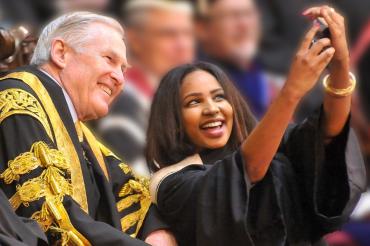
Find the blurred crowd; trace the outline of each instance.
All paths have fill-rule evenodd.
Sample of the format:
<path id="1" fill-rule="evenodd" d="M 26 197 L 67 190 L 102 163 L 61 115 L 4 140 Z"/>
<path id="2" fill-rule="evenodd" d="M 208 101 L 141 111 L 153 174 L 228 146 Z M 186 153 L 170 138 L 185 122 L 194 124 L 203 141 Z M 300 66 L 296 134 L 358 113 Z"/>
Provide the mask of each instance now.
<path id="1" fill-rule="evenodd" d="M 312 22 L 302 15 L 302 11 L 307 7 L 320 4 L 327 4 L 335 8 L 346 16 L 351 54 L 352 70 L 357 76 L 358 85 L 352 108 L 352 124 L 358 135 L 369 168 L 370 161 L 370 1 L 366 0 L 204 0 L 183 1 L 157 0 L 56 0 L 52 1 L 38 0 L 0 0 L 0 70 L 28 63 L 27 57 L 32 51 L 32 42 L 36 41 L 43 24 L 59 14 L 76 10 L 87 10 L 106 14 L 117 18 L 125 28 L 125 37 L 128 45 L 130 69 L 126 72 L 126 81 L 124 90 L 107 117 L 91 123 L 97 134 L 117 153 L 138 172 L 149 174 L 143 153 L 146 141 L 145 137 L 152 98 L 161 78 L 167 71 L 175 66 L 197 60 L 208 61 L 219 65 L 226 71 L 237 87 L 245 97 L 257 120 L 262 117 L 273 99 L 284 83 L 291 61 L 302 36 Z M 339 231 L 326 236 L 326 240 L 331 245 L 370 245 L 370 192 L 364 194 L 350 221 Z M 303 101 L 292 121 L 301 121 L 322 103 L 323 94 L 320 82 Z M 5 53 L 6 33 L 13 35 L 17 47 L 9 47 L 10 54 Z M 15 65 L 10 57 L 22 56 Z"/>

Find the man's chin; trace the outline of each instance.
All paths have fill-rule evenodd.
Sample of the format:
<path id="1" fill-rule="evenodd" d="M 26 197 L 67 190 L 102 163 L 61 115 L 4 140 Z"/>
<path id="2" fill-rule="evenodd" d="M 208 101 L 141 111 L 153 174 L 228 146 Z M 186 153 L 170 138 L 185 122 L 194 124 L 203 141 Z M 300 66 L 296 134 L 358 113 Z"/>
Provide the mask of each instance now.
<path id="1" fill-rule="evenodd" d="M 101 107 L 97 108 L 92 112 L 81 119 L 80 120 L 84 122 L 87 121 L 91 120 L 95 120 L 101 118 L 105 116 L 109 113 L 109 107 L 107 106 L 103 106 L 105 107 Z"/>

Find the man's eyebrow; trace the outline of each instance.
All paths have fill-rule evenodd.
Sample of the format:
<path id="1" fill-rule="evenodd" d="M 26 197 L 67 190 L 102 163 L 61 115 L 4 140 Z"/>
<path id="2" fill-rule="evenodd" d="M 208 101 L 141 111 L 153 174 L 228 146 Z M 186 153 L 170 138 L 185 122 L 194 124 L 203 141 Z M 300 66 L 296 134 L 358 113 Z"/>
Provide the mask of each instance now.
<path id="1" fill-rule="evenodd" d="M 112 56 L 118 60 L 123 60 L 122 70 L 126 69 L 131 67 L 131 66 L 126 59 L 121 57 L 118 52 L 117 52 L 113 50 L 110 52 L 112 52 Z"/>

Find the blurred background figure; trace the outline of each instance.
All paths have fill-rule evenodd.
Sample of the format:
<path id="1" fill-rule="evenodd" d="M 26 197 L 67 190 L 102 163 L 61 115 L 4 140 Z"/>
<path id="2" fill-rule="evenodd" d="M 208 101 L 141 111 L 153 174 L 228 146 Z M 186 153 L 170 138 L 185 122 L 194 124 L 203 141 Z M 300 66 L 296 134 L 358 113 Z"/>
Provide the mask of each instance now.
<path id="1" fill-rule="evenodd" d="M 134 0 L 127 2 L 122 13 L 128 47 L 129 58 L 132 68 L 127 71 L 125 88 L 113 107 L 108 116 L 94 124 L 96 131 L 111 148 L 124 157 L 124 161 L 130 164 L 133 168 L 142 173 L 146 172 L 146 165 L 143 152 L 146 141 L 145 136 L 149 114 L 152 98 L 157 87 L 160 79 L 166 72 L 175 66 L 191 62 L 194 56 L 193 14 L 192 7 L 188 2 L 180 1 L 154 0 Z"/>
<path id="2" fill-rule="evenodd" d="M 352 213 L 350 221 L 346 224 L 345 224 L 341 230 L 333 233 L 328 234 L 325 239 L 329 246 L 370 246 L 370 194 L 369 189 L 366 193 L 362 194 L 361 198 L 357 205 L 356 209 Z"/>
<path id="3" fill-rule="evenodd" d="M 22 26 L 17 26 L 8 30 L 0 27 L 0 73 L 16 68 L 23 65 L 29 64 L 34 49 L 36 44 L 37 38 L 30 35 L 29 30 Z"/>
<path id="4" fill-rule="evenodd" d="M 62 13 L 80 10 L 90 11 L 101 12 L 107 12 L 112 1 L 108 0 L 72 0 L 74 1 L 68 0 L 55 0 L 55 8 L 56 8 L 58 12 Z"/>
<path id="5" fill-rule="evenodd" d="M 219 0 L 215 1 L 209 0 L 199 0 L 195 2 L 197 11 L 196 32 L 199 43 L 198 59 L 218 64 L 221 67 L 225 70 L 248 101 L 252 111 L 260 119 L 271 101 L 273 92 L 272 88 L 263 72 L 263 68 L 256 58 L 261 34 L 261 24 L 259 12 L 255 4 L 254 0 Z"/>
<path id="6" fill-rule="evenodd" d="M 303 10 L 314 5 L 328 4 L 344 14 L 347 21 L 349 42 L 350 46 L 357 40 L 370 16 L 370 1 L 356 0 L 256 0 L 263 17 L 262 39 L 261 41 L 260 50 L 258 54 L 259 60 L 269 74 L 269 78 L 279 84 L 284 78 L 287 72 L 297 46 L 304 32 L 311 23 L 302 15 Z M 300 121 L 306 118 L 316 108 L 320 105 L 323 95 L 319 85 L 311 91 L 301 103 L 295 115 L 295 120 Z"/>
<path id="7" fill-rule="evenodd" d="M 271 72 L 284 75 L 287 72 L 297 45 L 302 35 L 310 23 L 302 16 L 303 10 L 314 5 L 327 4 L 342 12 L 346 18 L 348 26 L 350 41 L 355 41 L 370 15 L 370 1 L 356 0 L 259 0 L 255 3 L 259 5 L 263 18 L 263 35 L 259 57 L 264 66 Z"/>

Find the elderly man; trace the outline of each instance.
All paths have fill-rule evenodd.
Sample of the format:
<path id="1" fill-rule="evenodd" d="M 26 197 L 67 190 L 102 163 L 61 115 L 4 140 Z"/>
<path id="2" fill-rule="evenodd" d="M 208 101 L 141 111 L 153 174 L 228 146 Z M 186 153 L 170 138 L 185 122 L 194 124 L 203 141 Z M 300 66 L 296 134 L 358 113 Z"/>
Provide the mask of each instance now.
<path id="1" fill-rule="evenodd" d="M 130 165 L 137 170 L 145 171 L 146 165 L 143 151 L 145 144 L 145 136 L 152 97 L 159 83 L 160 78 L 169 70 L 175 66 L 191 62 L 194 57 L 193 15 L 191 5 L 183 1 L 151 0 L 135 0 L 127 2 L 124 14 L 124 20 L 131 67 L 127 72 L 127 81 L 125 89 L 108 116 L 100 120 L 97 124 L 97 131 L 105 141 L 118 154 L 124 156 Z"/>
<path id="2" fill-rule="evenodd" d="M 0 79 L 0 185 L 17 214 L 34 219 L 47 234 L 50 243 L 85 245 L 146 245 L 133 237 L 145 238 L 148 243 L 164 245 L 171 245 L 171 235 L 159 229 L 166 228 L 157 215 L 149 200 L 146 179 L 134 175 L 130 168 L 120 160 L 110 151 L 95 139 L 93 135 L 82 122 L 107 115 L 110 104 L 120 92 L 124 83 L 124 72 L 127 66 L 126 49 L 123 39 L 123 30 L 119 23 L 111 18 L 87 12 L 78 12 L 62 16 L 47 25 L 41 34 L 31 62 L 33 66 L 21 68 Z"/>

